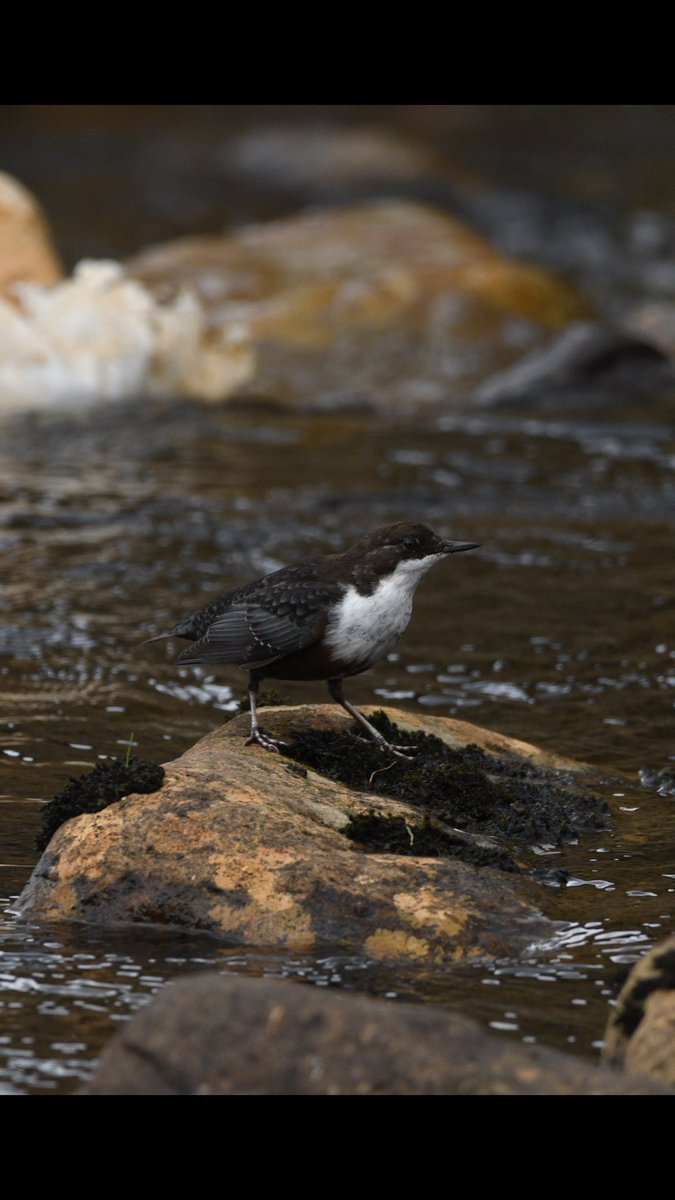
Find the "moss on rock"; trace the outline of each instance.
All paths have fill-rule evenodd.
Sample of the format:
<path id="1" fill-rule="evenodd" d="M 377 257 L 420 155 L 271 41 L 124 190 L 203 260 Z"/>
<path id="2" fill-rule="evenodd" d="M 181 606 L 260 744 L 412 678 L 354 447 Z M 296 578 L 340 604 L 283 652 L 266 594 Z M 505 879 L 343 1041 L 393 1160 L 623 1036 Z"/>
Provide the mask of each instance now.
<path id="1" fill-rule="evenodd" d="M 543 766 L 503 751 L 497 757 L 472 744 L 455 749 L 437 737 L 418 730 L 401 730 L 383 713 L 376 714 L 371 721 L 391 743 L 404 743 L 413 747 L 414 760 L 387 759 L 373 743 L 357 740 L 351 730 L 298 730 L 287 753 L 320 774 L 362 792 L 388 796 L 423 809 L 425 813 L 462 830 L 536 843 L 558 844 L 576 841 L 583 832 L 603 828 L 607 825 L 609 810 L 605 801 L 593 793 L 574 791 L 573 774 Z M 403 847 L 406 839 L 401 835 L 398 840 Z"/>
<path id="2" fill-rule="evenodd" d="M 96 813 L 131 793 L 153 793 L 162 786 L 165 776 L 163 767 L 148 760 L 132 757 L 128 764 L 116 759 L 98 762 L 92 771 L 75 778 L 71 777 L 65 788 L 41 808 L 42 826 L 35 838 L 35 848 L 39 851 L 45 850 L 52 836 L 65 821 L 85 813 Z"/>

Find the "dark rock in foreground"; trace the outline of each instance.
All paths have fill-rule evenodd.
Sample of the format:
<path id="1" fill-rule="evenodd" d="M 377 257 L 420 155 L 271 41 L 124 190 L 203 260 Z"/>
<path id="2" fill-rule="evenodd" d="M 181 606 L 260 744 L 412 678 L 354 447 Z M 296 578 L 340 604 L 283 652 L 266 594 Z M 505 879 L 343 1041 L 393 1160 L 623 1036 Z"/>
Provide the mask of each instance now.
<path id="1" fill-rule="evenodd" d="M 279 981 L 206 974 L 169 986 L 108 1044 L 95 1077 L 83 1091 L 93 1095 L 672 1095 L 650 1081 L 621 1074 L 545 1048 L 526 1047 L 491 1036 L 470 1020 L 429 1008 L 388 1002 Z"/>

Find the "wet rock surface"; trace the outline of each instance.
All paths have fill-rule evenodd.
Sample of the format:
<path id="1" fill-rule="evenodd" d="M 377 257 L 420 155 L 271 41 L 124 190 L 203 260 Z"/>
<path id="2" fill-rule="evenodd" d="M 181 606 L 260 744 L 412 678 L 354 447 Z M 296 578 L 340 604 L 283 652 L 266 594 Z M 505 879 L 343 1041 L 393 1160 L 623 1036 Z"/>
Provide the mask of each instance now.
<path id="1" fill-rule="evenodd" d="M 634 966 L 618 997 L 610 1018 L 605 1039 L 604 1056 L 613 1065 L 619 1064 L 629 1070 L 643 1073 L 675 1087 L 675 937 L 671 937 L 656 946 Z"/>
<path id="2" fill-rule="evenodd" d="M 539 914 L 540 887 L 515 873 L 521 869 L 512 851 L 480 829 L 461 828 L 458 804 L 440 817 L 438 805 L 424 808 L 417 803 L 424 787 L 435 788 L 434 760 L 410 765 L 415 781 L 402 784 L 407 800 L 346 786 L 306 764 L 244 744 L 251 720 L 244 714 L 205 738 L 174 763 L 165 764 L 165 786 L 149 795 L 131 795 L 96 814 L 70 820 L 56 832 L 19 901 L 18 910 L 24 916 L 72 919 L 102 924 L 153 923 L 200 929 L 235 942 L 308 951 L 323 944 L 342 945 L 378 958 L 445 962 L 468 956 L 514 953 L 552 933 L 552 926 Z M 383 721 L 397 719 L 402 733 L 426 745 L 423 734 L 434 733 L 429 742 L 448 781 L 457 762 L 473 806 L 482 786 L 494 802 L 490 771 L 503 759 L 509 762 L 510 788 L 525 788 L 531 802 L 535 776 L 550 800 L 579 803 L 579 795 L 566 790 L 576 765 L 527 745 L 456 720 L 390 712 Z M 370 770 L 370 784 L 389 775 L 392 762 L 352 738 L 349 719 L 333 706 L 264 709 L 264 727 L 291 745 L 316 745 L 326 733 L 339 750 Z M 469 744 L 473 774 L 468 776 L 461 751 Z M 369 845 L 369 833 L 384 829 L 388 836 Z M 596 800 L 589 799 L 591 823 L 597 818 Z M 406 836 L 413 854 L 399 853 Z M 514 807 L 517 791 L 503 807 Z"/>
<path id="3" fill-rule="evenodd" d="M 371 193 L 379 189 L 396 190 L 421 187 L 427 181 L 445 179 L 450 173 L 445 158 L 418 140 L 374 125 L 340 129 L 328 123 L 318 122 L 308 127 L 293 125 L 271 125 L 241 133 L 226 145 L 223 159 L 232 173 L 288 193 L 300 204 L 319 203 Z"/>
<path id="4" fill-rule="evenodd" d="M 287 982 L 205 974 L 168 987 L 108 1044 L 94 1078 L 82 1091 L 88 1095 L 594 1095 L 664 1095 L 670 1091 L 646 1079 L 618 1073 L 548 1049 L 525 1047 L 488 1035 L 469 1019 L 437 1010 L 324 991 Z"/>
<path id="5" fill-rule="evenodd" d="M 117 262 L 82 260 L 70 279 L 63 280 L 36 202 L 14 180 L 0 177 L 0 239 L 6 233 L 5 291 L 19 282 L 14 306 L 0 307 L 0 338 L 5 350 L 0 377 L 0 408 L 9 410 L 151 394 L 185 395 L 216 402 L 240 390 L 293 405 L 343 407 L 357 402 L 387 406 L 445 400 L 491 366 L 497 369 L 571 319 L 588 316 L 590 309 L 571 286 L 540 268 L 508 259 L 462 220 L 404 198 L 307 212 L 235 231 L 227 237 L 188 237 L 140 252 L 123 270 Z M 347 153 L 362 159 L 368 136 L 359 151 L 348 138 Z"/>

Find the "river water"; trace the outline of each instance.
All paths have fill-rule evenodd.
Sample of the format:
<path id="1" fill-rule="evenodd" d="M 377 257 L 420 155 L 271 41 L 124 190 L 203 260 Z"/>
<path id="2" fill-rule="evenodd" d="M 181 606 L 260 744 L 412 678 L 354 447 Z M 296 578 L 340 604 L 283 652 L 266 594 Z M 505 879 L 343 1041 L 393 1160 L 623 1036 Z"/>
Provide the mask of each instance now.
<path id="1" fill-rule="evenodd" d="M 299 979 L 468 1011 L 499 1035 L 597 1056 L 610 1003 L 629 965 L 673 927 L 675 800 L 640 786 L 638 771 L 674 763 L 675 657 L 673 563 L 675 448 L 672 395 L 660 393 L 618 404 L 477 408 L 469 396 L 388 418 L 358 410 L 298 412 L 258 400 L 210 408 L 198 404 L 142 401 L 74 415 L 25 414 L 4 423 L 0 440 L 0 612 L 0 893 L 5 899 L 0 935 L 0 1083 L 22 1092 L 69 1092 L 90 1075 L 102 1044 L 169 979 L 205 967 Z M 610 829 L 559 852 L 538 846 L 532 853 L 572 874 L 567 889 L 542 888 L 542 909 L 561 923 L 557 939 L 524 959 L 418 973 L 340 954 L 295 959 L 163 931 L 110 931 L 18 924 L 8 911 L 37 859 L 32 847 L 41 803 L 101 758 L 124 754 L 130 740 L 142 756 L 167 762 L 229 716 L 242 693 L 243 678 L 234 667 L 217 673 L 174 667 L 164 645 L 142 646 L 143 639 L 234 584 L 319 550 L 341 548 L 370 527 L 404 518 L 422 520 L 444 534 L 481 543 L 481 550 L 437 566 L 418 590 L 413 621 L 396 655 L 349 684 L 350 699 L 464 718 L 593 764 L 622 780 L 605 785 L 613 814 Z M 667 262 L 674 196 L 658 191 L 655 171 L 648 197 L 617 167 L 612 206 L 589 170 L 573 187 L 572 154 L 543 180 L 540 158 L 561 123 L 578 146 L 577 175 L 591 154 L 574 114 L 553 109 L 533 128 L 520 110 L 504 110 L 504 129 L 515 125 L 539 170 L 506 187 L 496 117 L 480 154 L 470 132 L 486 113 L 453 114 L 456 149 L 472 176 L 461 202 L 493 237 L 541 262 L 568 257 L 571 272 L 606 313 L 668 294 L 654 264 Z M 53 175 L 17 136 L 28 115 L 11 111 L 1 138 L 12 170 L 47 181 Z M 649 155 L 668 143 L 673 116 L 655 109 L 646 146 L 628 119 L 614 141 Z M 167 237 L 182 212 L 179 188 L 161 225 L 156 194 L 137 196 L 131 224 L 140 229 L 149 214 Z M 245 216 L 268 216 L 273 196 L 255 180 L 239 191 Z M 290 702 L 325 699 L 321 683 L 281 687 Z M 60 149 L 67 164 L 84 152 L 65 121 Z M 650 222 L 661 231 L 661 254 L 634 239 Z M 167 159 L 183 144 L 166 117 Z M 428 135 L 438 151 L 442 120 L 428 114 Z M 398 121 L 419 135 L 421 116 L 406 112 Z M 608 111 L 593 112 L 596 127 L 614 130 Z M 120 149 L 119 179 L 137 179 Z M 217 118 L 200 112 L 203 129 L 223 132 Z M 81 254 L 74 220 L 63 240 Z M 603 292 L 602 255 L 614 271 Z M 359 112 L 336 115 L 358 127 Z M 604 156 L 597 177 L 612 169 Z"/>

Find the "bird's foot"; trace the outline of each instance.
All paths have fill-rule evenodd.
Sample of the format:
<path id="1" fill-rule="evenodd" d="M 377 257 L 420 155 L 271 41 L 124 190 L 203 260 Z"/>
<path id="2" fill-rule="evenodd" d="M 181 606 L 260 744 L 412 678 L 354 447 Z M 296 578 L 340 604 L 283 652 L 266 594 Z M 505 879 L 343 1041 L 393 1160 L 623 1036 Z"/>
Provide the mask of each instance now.
<path id="1" fill-rule="evenodd" d="M 385 753 L 389 753 L 396 757 L 409 761 L 414 761 L 414 755 L 418 751 L 418 747 L 411 745 L 404 745 L 392 744 L 388 742 L 383 738 L 372 738 L 355 735 L 357 740 L 366 744 L 375 745 L 378 750 Z"/>
<path id="2" fill-rule="evenodd" d="M 251 735 L 246 739 L 245 746 L 258 744 L 269 751 L 281 753 L 281 747 L 286 747 L 287 744 L 281 740 L 275 739 L 259 728 L 251 732 Z"/>
<path id="3" fill-rule="evenodd" d="M 385 741 L 381 743 L 377 743 L 379 749 L 383 751 L 391 754 L 400 759 L 408 761 L 414 761 L 415 752 L 417 751 L 417 747 L 409 745 L 403 745 L 391 744 Z"/>
<path id="4" fill-rule="evenodd" d="M 355 734 L 355 739 L 367 745 L 374 744 L 380 751 L 390 753 L 396 757 L 410 761 L 414 761 L 414 757 L 419 748 L 413 745 L 404 745 L 392 744 L 388 742 L 383 738 L 367 737 Z"/>

